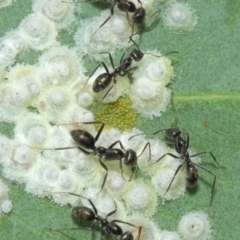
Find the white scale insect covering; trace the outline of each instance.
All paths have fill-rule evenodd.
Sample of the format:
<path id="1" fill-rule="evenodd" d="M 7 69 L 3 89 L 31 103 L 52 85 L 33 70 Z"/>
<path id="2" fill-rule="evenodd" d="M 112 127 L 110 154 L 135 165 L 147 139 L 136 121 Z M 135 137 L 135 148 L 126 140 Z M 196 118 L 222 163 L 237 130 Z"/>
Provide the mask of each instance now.
<path id="1" fill-rule="evenodd" d="M 99 210 L 99 215 L 105 216 L 117 207 L 117 212 L 109 219 L 119 219 L 143 227 L 140 239 L 178 239 L 176 233 L 169 233 L 164 235 L 152 221 L 145 217 L 150 217 L 156 212 L 158 203 L 157 194 L 163 196 L 179 161 L 174 158 L 174 163 L 169 157 L 152 167 L 142 168 L 147 165 L 153 163 L 166 152 L 171 152 L 168 146 L 158 140 L 150 140 L 143 136 L 138 137 L 128 140 L 130 136 L 141 133 L 137 128 L 128 133 L 113 129 L 103 132 L 95 146 L 108 146 L 120 139 L 125 149 L 133 149 L 139 155 L 147 142 L 151 142 L 152 150 L 151 159 L 148 163 L 149 153 L 148 147 L 138 160 L 138 167 L 144 174 L 148 174 L 153 179 L 144 181 L 140 180 L 128 182 L 123 179 L 119 167 L 119 161 L 115 161 L 112 165 L 103 159 L 104 163 L 109 166 L 108 177 L 102 193 L 96 198 L 101 186 L 106 171 L 99 165 L 98 157 L 85 154 L 78 149 L 48 150 L 41 150 L 33 148 L 53 148 L 76 147 L 69 133 L 73 127 L 56 125 L 60 123 L 83 122 L 94 121 L 94 114 L 86 108 L 91 106 L 95 98 L 101 100 L 105 93 L 98 94 L 93 93 L 92 85 L 97 76 L 105 71 L 104 67 L 99 68 L 86 84 L 85 69 L 82 62 L 82 56 L 87 54 L 93 58 L 100 60 L 108 58 L 108 54 L 98 54 L 99 52 L 106 51 L 113 54 L 116 49 L 126 49 L 131 46 L 133 42 L 128 42 L 132 29 L 127 19 L 125 12 L 121 12 L 115 7 L 113 16 L 103 27 L 99 29 L 90 41 L 91 36 L 110 14 L 109 9 L 102 11 L 100 15 L 90 19 L 81 20 L 74 38 L 76 47 L 61 46 L 56 39 L 59 31 L 77 23 L 74 13 L 76 9 L 80 12 L 80 4 L 76 5 L 58 0 L 35 0 L 32 7 L 33 12 L 21 21 L 17 29 L 11 31 L 0 39 L 0 98 L 1 102 L 0 113 L 1 121 L 16 122 L 15 135 L 13 140 L 0 135 L 0 160 L 5 176 L 21 183 L 26 183 L 26 191 L 39 197 L 49 196 L 60 205 L 70 204 L 77 205 L 79 201 L 78 197 L 63 193 L 58 195 L 53 192 L 72 192 L 90 198 Z M 134 108 L 147 118 L 161 115 L 169 104 L 171 92 L 166 86 L 173 76 L 173 69 L 169 58 L 153 56 L 161 56 L 160 52 L 147 50 L 151 55 L 145 54 L 140 62 L 133 61 L 133 66 L 139 66 L 132 74 L 133 82 L 130 86 L 130 81 L 126 76 L 122 78 L 117 77 L 117 83 L 102 103 L 115 101 L 121 96 L 128 94 L 132 99 Z M 179 11 L 185 9 L 186 16 L 170 12 L 172 20 L 180 19 L 183 25 L 177 29 L 190 31 L 196 23 L 196 19 L 193 11 L 185 5 Z M 11 68 L 18 56 L 30 49 L 43 51 L 36 65 L 18 64 Z M 185 178 L 180 184 L 174 184 L 164 198 L 168 199 L 175 199 L 185 192 Z M 4 197 L 4 202 L 0 201 L 3 213 L 9 213 L 12 208 L 12 203 Z M 151 9 L 153 1 L 142 1 L 142 5 L 148 13 Z M 131 175 L 129 168 L 123 165 L 123 176 L 128 180 Z M 126 225 L 123 229 L 129 229 L 136 237 L 139 229 Z M 96 131 L 93 126 L 86 125 L 87 131 L 96 137 Z M 40 113 L 31 113 L 26 109 L 30 105 L 35 107 Z M 0 183 L 0 199 L 7 194 L 6 188 L 2 188 Z M 159 191 L 159 180 L 163 178 L 164 187 Z M 184 29 L 190 18 L 194 24 Z M 81 199 L 83 205 L 91 207 L 86 200 Z M 185 175 L 184 170 L 177 174 L 184 179 Z M 165 24 L 172 28 L 165 14 Z M 120 65 L 113 55 L 115 67 Z M 56 126 L 51 126 L 48 122 L 55 122 Z M 124 57 L 130 57 L 127 50 Z M 179 230 L 181 236 L 186 230 Z M 109 72 L 113 71 L 108 62 Z M 135 1 L 136 6 L 140 7 L 139 2 Z M 161 170 L 168 174 L 162 176 Z M 134 36 L 134 40 L 138 41 L 138 36 Z M 9 81 L 2 81 L 6 77 Z M 170 4 L 169 9 L 174 6 Z"/>
<path id="2" fill-rule="evenodd" d="M 1 179 L 0 182 L 0 218 L 2 214 L 2 213 L 6 214 L 10 213 L 13 207 L 13 205 L 10 199 L 9 198 L 8 193 L 9 189 L 8 189 L 7 185 L 5 185 L 2 181 Z"/>

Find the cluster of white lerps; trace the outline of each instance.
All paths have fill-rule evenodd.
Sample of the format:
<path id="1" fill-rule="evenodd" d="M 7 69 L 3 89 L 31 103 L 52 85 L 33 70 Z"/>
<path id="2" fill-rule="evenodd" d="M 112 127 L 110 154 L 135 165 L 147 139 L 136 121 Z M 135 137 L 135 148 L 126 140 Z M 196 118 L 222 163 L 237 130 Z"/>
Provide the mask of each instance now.
<path id="1" fill-rule="evenodd" d="M 170 189 L 165 193 L 181 160 L 167 156 L 152 167 L 145 167 L 158 160 L 164 153 L 175 153 L 165 143 L 159 140 L 146 139 L 143 135 L 128 140 L 130 136 L 140 133 L 136 128 L 131 132 L 120 132 L 116 129 L 103 131 L 96 145 L 107 147 L 115 141 L 120 140 L 125 149 L 133 149 L 139 155 L 148 141 L 151 146 L 151 157 L 150 162 L 148 147 L 138 160 L 138 171 L 151 176 L 147 178 L 137 178 L 128 183 L 131 173 L 129 167 L 123 166 L 123 180 L 119 167 L 119 161 L 105 162 L 108 168 L 108 176 L 103 191 L 97 196 L 106 172 L 100 165 L 96 156 L 86 155 L 77 148 L 69 149 L 67 147 L 76 146 L 69 133 L 76 125 L 56 125 L 61 123 L 84 122 L 94 121 L 94 115 L 87 109 L 94 102 L 94 98 L 101 100 L 102 96 L 93 92 L 92 85 L 97 76 L 105 71 L 101 66 L 86 83 L 85 69 L 81 60 L 82 56 L 87 55 L 99 60 L 108 56 L 97 52 L 108 52 L 113 54 L 116 49 L 125 49 L 133 43 L 128 43 L 132 29 L 127 20 L 125 13 L 115 10 L 114 14 L 106 24 L 95 33 L 100 23 L 104 22 L 110 14 L 109 10 L 103 11 L 100 16 L 83 20 L 78 24 L 73 12 L 77 10 L 81 14 L 80 4 L 67 3 L 60 0 L 35 0 L 32 7 L 33 12 L 20 22 L 18 28 L 9 32 L 4 36 L 0 38 L 0 121 L 15 122 L 15 134 L 13 139 L 0 135 L 0 163 L 3 168 L 3 174 L 10 179 L 26 185 L 26 191 L 39 197 L 50 196 L 57 203 L 61 205 L 69 203 L 73 205 L 78 204 L 79 198 L 68 194 L 55 194 L 55 192 L 72 192 L 84 196 L 93 200 L 100 214 L 105 215 L 114 210 L 116 203 L 118 210 L 112 217 L 143 226 L 141 239 L 208 239 L 211 231 L 207 217 L 202 213 L 192 213 L 185 216 L 180 220 L 178 233 L 160 230 L 150 218 L 154 215 L 159 204 L 158 196 L 168 200 L 174 200 L 184 194 L 186 186 L 184 170 L 178 173 Z M 142 60 L 134 65 L 139 67 L 132 73 L 133 84 L 125 77 L 117 79 L 117 83 L 106 97 L 103 102 L 116 101 L 120 96 L 128 94 L 133 102 L 133 107 L 145 116 L 150 118 L 161 115 L 166 108 L 170 100 L 170 90 L 166 87 L 173 76 L 173 70 L 170 60 L 156 51 L 145 51 L 153 55 L 145 54 Z M 164 15 L 165 25 L 173 30 L 186 31 L 192 30 L 197 21 L 193 11 L 185 4 L 171 2 Z M 74 38 L 76 47 L 70 48 L 61 44 L 56 38 L 61 29 L 71 28 L 75 23 L 79 26 Z M 19 56 L 30 48 L 43 51 L 35 65 L 19 64 L 13 65 Z M 0 203 L 3 213 L 11 212 L 12 205 L 7 196 L 8 188 L 0 181 Z M 95 136 L 97 132 L 92 124 L 79 126 Z M 151 8 L 153 1 L 143 2 L 143 6 L 147 10 Z M 34 107 L 38 112 L 28 110 L 29 106 Z M 87 200 L 82 200 L 82 204 L 88 206 Z M 66 147 L 58 151 L 49 149 Z"/>

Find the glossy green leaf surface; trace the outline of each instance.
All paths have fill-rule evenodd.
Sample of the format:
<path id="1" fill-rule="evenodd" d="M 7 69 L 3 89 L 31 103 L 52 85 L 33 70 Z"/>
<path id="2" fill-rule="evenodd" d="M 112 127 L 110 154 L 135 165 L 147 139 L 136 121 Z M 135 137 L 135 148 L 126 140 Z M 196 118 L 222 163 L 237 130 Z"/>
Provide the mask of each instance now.
<path id="1" fill-rule="evenodd" d="M 186 195 L 175 201 L 170 201 L 159 207 L 158 211 L 154 218 L 161 229 L 176 231 L 181 216 L 190 211 L 202 210 L 208 213 L 213 227 L 213 239 L 234 240 L 239 238 L 240 209 L 239 205 L 240 195 L 240 166 L 239 159 L 240 155 L 239 126 L 240 113 L 238 104 L 240 103 L 240 72 L 239 68 L 240 52 L 239 44 L 240 40 L 240 1 L 221 0 L 203 1 L 198 0 L 188 2 L 191 7 L 195 9 L 199 18 L 198 23 L 192 32 L 184 34 L 178 34 L 165 29 L 161 18 L 152 30 L 143 34 L 139 43 L 141 48 L 145 51 L 157 49 L 163 53 L 176 50 L 181 54 L 171 56 L 176 77 L 174 78 L 170 87 L 173 91 L 178 114 L 178 124 L 190 134 L 190 146 L 196 152 L 210 150 L 216 157 L 220 164 L 227 167 L 225 170 L 218 168 L 208 153 L 202 157 L 203 166 L 216 174 L 217 179 L 212 208 L 209 207 L 211 187 L 213 176 L 199 169 L 199 178 L 198 187 L 193 191 L 187 191 Z M 32 196 L 24 192 L 24 186 L 10 181 L 2 177 L 4 182 L 8 184 L 10 197 L 14 205 L 13 211 L 7 215 L 3 215 L 0 219 L 0 240 L 49 239 L 101 239 L 99 234 L 93 234 L 89 231 L 66 231 L 59 232 L 47 230 L 51 228 L 67 228 L 78 227 L 71 217 L 70 207 L 60 207 L 52 203 L 47 198 L 41 199 Z M 0 9 L 0 37 L 10 30 L 15 29 L 24 17 L 31 12 L 31 0 L 18 0 L 8 7 Z M 137 127 L 146 132 L 150 133 L 170 126 L 174 111 L 170 108 L 162 117 L 151 120 L 139 117 Z M 84 3 L 82 17 L 91 17 L 110 5 Z M 39 53 L 30 51 L 20 57 L 19 62 L 35 63 Z M 13 134 L 12 125 L 1 123 L 0 128 L 1 133 L 11 136 Z M 72 44 L 72 36 L 67 32 L 60 32 L 59 41 Z M 90 74 L 96 63 L 87 60 L 87 67 Z"/>

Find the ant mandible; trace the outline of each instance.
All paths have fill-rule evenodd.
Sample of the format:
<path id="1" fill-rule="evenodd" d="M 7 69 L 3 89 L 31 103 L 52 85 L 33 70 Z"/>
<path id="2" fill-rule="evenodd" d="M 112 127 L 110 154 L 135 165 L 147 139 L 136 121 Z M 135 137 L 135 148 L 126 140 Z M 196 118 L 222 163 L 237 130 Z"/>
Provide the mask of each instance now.
<path id="1" fill-rule="evenodd" d="M 91 209 L 85 206 L 76 206 L 72 208 L 72 215 L 78 220 L 86 222 L 93 222 L 90 229 L 87 230 L 93 230 L 95 226 L 99 223 L 101 228 L 101 236 L 103 236 L 103 231 L 104 231 L 109 235 L 113 235 L 118 236 L 120 240 L 132 240 L 134 239 L 132 233 L 129 231 L 123 232 L 122 228 L 116 223 L 121 223 L 134 227 L 138 228 L 138 234 L 136 240 L 140 240 L 142 226 L 139 227 L 130 223 L 123 221 L 119 220 L 115 220 L 109 221 L 107 218 L 117 212 L 117 206 L 114 200 L 115 210 L 114 210 L 107 214 L 108 215 L 104 218 L 98 215 L 98 213 L 97 209 L 91 200 L 87 198 L 77 194 L 69 192 L 56 192 L 59 193 L 64 193 L 72 195 L 88 200 L 88 201 L 93 209 Z M 64 230 L 70 230 L 68 229 L 50 229 L 55 231 Z M 71 228 L 71 230 L 76 230 L 81 228 Z"/>
<path id="2" fill-rule="evenodd" d="M 119 160 L 119 164 L 121 172 L 121 176 L 125 179 L 123 176 L 123 164 L 131 168 L 132 173 L 128 181 L 130 181 L 134 179 L 138 167 L 137 162 L 138 158 L 142 155 L 146 148 L 149 147 L 149 160 L 151 156 L 150 142 L 146 143 L 139 157 L 134 150 L 130 149 L 125 149 L 122 144 L 119 140 L 110 145 L 108 148 L 102 147 L 96 147 L 95 145 L 99 138 L 106 123 L 99 121 L 95 121 L 93 122 L 82 122 L 82 124 L 101 124 L 101 126 L 97 133 L 95 137 L 94 137 L 88 132 L 82 129 L 71 130 L 70 134 L 74 141 L 77 145 L 77 147 L 50 148 L 30 147 L 33 148 L 43 150 L 58 150 L 78 148 L 80 150 L 84 153 L 87 154 L 97 155 L 99 159 L 100 164 L 106 172 L 101 188 L 97 195 L 103 190 L 107 178 L 108 172 L 108 167 L 104 164 L 103 160 L 108 161 Z M 119 142 L 121 149 L 117 148 L 112 148 Z M 89 151 L 86 150 L 93 150 Z"/>
<path id="3" fill-rule="evenodd" d="M 88 81 L 96 71 L 99 67 L 101 64 L 104 67 L 106 72 L 99 75 L 95 80 L 92 87 L 93 91 L 93 92 L 97 93 L 102 91 L 106 89 L 110 84 L 113 80 L 113 84 L 108 90 L 101 100 L 102 102 L 104 99 L 111 90 L 116 83 L 117 82 L 116 77 L 119 76 L 124 76 L 131 71 L 135 71 L 138 67 L 137 66 L 130 68 L 131 65 L 133 61 L 140 62 L 145 54 L 149 54 L 154 56 L 157 57 L 161 57 L 174 53 L 178 53 L 180 52 L 176 51 L 169 52 L 160 56 L 148 53 L 145 53 L 141 51 L 136 43 L 130 37 L 130 39 L 137 47 L 137 49 L 133 49 L 130 53 L 130 57 L 124 58 L 125 52 L 123 54 L 120 60 L 120 64 L 116 69 L 114 66 L 112 57 L 110 53 L 108 52 L 100 52 L 100 54 L 105 53 L 103 54 L 108 54 L 110 59 L 111 65 L 114 70 L 110 73 L 105 63 L 103 61 L 99 64 L 88 78 L 85 83 L 84 87 L 85 87 Z"/>
<path id="4" fill-rule="evenodd" d="M 213 194 L 215 186 L 216 180 L 216 176 L 213 172 L 198 164 L 192 162 L 191 158 L 196 157 L 203 154 L 210 154 L 213 160 L 217 163 L 218 167 L 225 168 L 219 164 L 215 157 L 211 151 L 205 151 L 201 152 L 191 155 L 190 156 L 188 151 L 189 145 L 189 136 L 187 133 L 187 140 L 185 140 L 182 136 L 182 132 L 179 128 L 174 126 L 173 122 L 176 122 L 176 112 L 174 103 L 172 98 L 172 105 L 175 112 L 175 116 L 173 120 L 170 128 L 166 129 L 162 129 L 155 132 L 151 134 L 145 134 L 148 135 L 155 135 L 159 133 L 160 132 L 165 131 L 165 136 L 168 144 L 173 145 L 176 151 L 180 156 L 175 155 L 171 153 L 167 153 L 161 156 L 158 160 L 151 164 L 146 167 L 153 165 L 163 159 L 167 155 L 177 159 L 182 159 L 183 163 L 180 164 L 176 170 L 172 179 L 166 191 L 163 196 L 164 197 L 167 193 L 171 187 L 172 184 L 179 171 L 183 166 L 185 163 L 186 165 L 186 177 L 187 185 L 189 188 L 193 188 L 197 184 L 198 176 L 198 171 L 197 167 L 207 172 L 212 175 L 214 177 L 212 185 L 210 203 L 210 207 L 211 207 L 213 199 Z M 138 134 L 129 138 L 129 140 L 134 137 L 143 134 Z"/>

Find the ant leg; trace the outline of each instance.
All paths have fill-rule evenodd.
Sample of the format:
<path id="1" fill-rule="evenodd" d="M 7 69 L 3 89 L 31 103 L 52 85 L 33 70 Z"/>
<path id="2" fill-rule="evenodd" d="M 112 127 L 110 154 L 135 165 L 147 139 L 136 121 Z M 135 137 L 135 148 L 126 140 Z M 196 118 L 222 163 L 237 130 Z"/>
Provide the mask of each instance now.
<path id="1" fill-rule="evenodd" d="M 117 206 L 115 200 L 113 199 L 115 207 L 115 208 L 116 209 L 111 212 L 107 214 L 106 219 L 110 216 L 114 214 L 117 210 Z"/>
<path id="2" fill-rule="evenodd" d="M 86 81 L 83 88 L 85 88 L 86 85 L 88 81 L 93 75 L 99 67 L 100 65 L 104 65 L 103 66 L 108 74 L 109 72 L 109 71 L 107 67 L 104 62 L 102 62 L 99 64 L 98 65 L 91 74 Z"/>
<path id="3" fill-rule="evenodd" d="M 100 165 L 105 169 L 106 173 L 104 177 L 104 179 L 101 187 L 99 192 L 97 193 L 97 197 L 103 189 L 107 178 L 108 173 L 108 169 L 104 163 L 102 161 L 100 157 L 99 159 Z"/>
<path id="4" fill-rule="evenodd" d="M 106 93 L 101 100 L 101 102 L 102 102 L 111 90 L 114 86 L 116 83 L 116 81 L 115 76 L 113 81 L 115 82 L 113 84 Z"/>
<path id="5" fill-rule="evenodd" d="M 132 172 L 132 173 L 128 181 L 132 181 L 135 177 L 138 167 L 137 163 L 136 165 L 131 168 Z"/>
<path id="6" fill-rule="evenodd" d="M 79 123 L 84 124 L 93 124 L 104 123 L 101 121 L 94 121 L 92 122 L 75 122 L 60 124 L 55 125 L 58 126 L 63 126 L 72 125 L 81 124 Z"/>
<path id="7" fill-rule="evenodd" d="M 27 146 L 30 148 L 40 150 L 58 150 L 71 149 L 80 148 L 78 146 L 74 147 L 70 147 L 56 148 L 44 148 L 31 146 Z"/>
<path id="8" fill-rule="evenodd" d="M 205 168 L 200 165 L 193 163 L 192 164 L 194 165 L 209 173 L 210 175 L 211 173 L 214 177 L 214 179 L 212 185 L 211 193 L 210 206 L 211 207 L 213 199 L 213 194 L 215 186 L 216 180 L 216 175 L 212 172 L 209 170 Z"/>
<path id="9" fill-rule="evenodd" d="M 169 129 L 162 129 L 160 130 L 159 130 L 156 132 L 149 134 L 142 133 L 131 136 L 128 140 L 128 141 L 137 136 L 144 135 L 155 135 L 160 132 L 165 130 L 165 131 Z"/>
<path id="10" fill-rule="evenodd" d="M 155 162 L 151 164 L 144 167 L 142 168 L 145 168 L 155 164 L 165 157 L 167 155 L 168 155 L 174 158 L 178 159 L 182 158 L 170 153 L 167 153 L 162 156 Z"/>
<path id="11" fill-rule="evenodd" d="M 69 124 L 60 124 L 63 125 L 68 125 L 81 123 L 84 124 L 101 124 L 101 125 L 100 129 L 99 129 L 97 134 L 94 139 L 96 143 L 105 125 L 106 124 L 101 121 L 94 121 L 92 122 L 77 122 Z M 85 153 L 86 153 L 81 147 L 77 147 L 79 148 Z M 60 148 L 61 149 L 56 149 L 58 150 L 62 149 Z"/>
<path id="12" fill-rule="evenodd" d="M 174 111 L 174 116 L 171 123 L 171 128 L 177 127 L 178 123 L 177 125 L 178 119 L 177 114 L 178 116 L 178 110 L 177 112 L 176 107 L 173 97 L 173 92 L 171 95 L 171 101 L 172 107 Z"/>
<path id="13" fill-rule="evenodd" d="M 129 37 L 130 41 L 128 42 L 132 41 L 139 51 L 141 52 L 139 47 L 137 43 L 132 39 L 132 35 Z"/>
<path id="14" fill-rule="evenodd" d="M 79 146 L 71 147 L 56 148 L 42 148 L 38 147 L 28 146 L 30 148 L 40 150 L 61 150 L 72 149 L 76 149 L 76 148 L 80 150 L 86 154 L 91 154 L 91 152 L 89 152 Z"/>
<path id="15" fill-rule="evenodd" d="M 138 234 L 136 240 L 139 240 L 141 235 L 142 227 L 142 226 L 139 227 L 135 225 L 128 222 L 123 221 L 119 220 L 114 220 L 110 222 L 118 223 L 122 223 L 130 226 L 135 227 L 139 229 L 138 232 Z"/>
<path id="16" fill-rule="evenodd" d="M 147 143 L 146 143 L 140 155 L 136 157 L 138 158 L 142 155 L 146 148 L 149 147 L 149 157 L 148 161 L 150 161 L 151 157 L 151 147 L 149 142 Z"/>
<path id="17" fill-rule="evenodd" d="M 122 159 L 123 158 L 119 159 L 119 166 L 121 173 L 122 178 L 126 181 L 125 177 L 123 175 L 123 168 Z"/>
<path id="18" fill-rule="evenodd" d="M 67 194 L 75 196 L 88 200 L 88 201 L 92 207 L 96 215 L 98 215 L 98 214 L 97 210 L 95 206 L 91 200 L 91 199 L 85 197 L 78 194 L 77 194 L 70 192 L 54 192 L 54 194 Z M 52 192 L 46 191 L 43 192 L 47 192 L 51 193 Z"/>
<path id="19" fill-rule="evenodd" d="M 183 165 L 184 163 L 180 165 L 179 165 L 177 169 L 174 174 L 174 175 L 167 189 L 162 198 L 164 198 L 165 194 L 166 195 L 170 188 L 177 174 Z"/>
<path id="20" fill-rule="evenodd" d="M 124 76 L 130 72 L 131 71 L 135 71 L 138 67 L 139 66 L 134 66 L 136 67 L 133 67 L 129 69 L 126 70 L 123 74 L 119 74 L 120 76 Z"/>
<path id="21" fill-rule="evenodd" d="M 90 42 L 92 42 L 94 36 L 100 28 L 104 26 L 109 20 L 113 15 L 114 11 L 114 8 L 115 4 L 113 3 L 111 7 L 110 12 L 111 13 L 109 17 L 95 30 L 90 39 Z"/>
<path id="22" fill-rule="evenodd" d="M 151 149 L 149 141 L 148 143 L 146 143 L 142 151 L 138 157 L 137 155 L 137 159 L 141 156 L 148 146 L 149 148 L 149 157 L 148 161 L 150 161 L 151 157 Z M 132 173 L 128 181 L 132 181 L 135 177 L 138 167 L 137 162 L 136 163 L 134 167 L 132 167 Z"/>
<path id="23" fill-rule="evenodd" d="M 135 225 L 124 221 L 118 220 L 112 220 L 114 221 L 110 221 L 113 222 L 122 223 L 130 226 L 137 227 L 139 227 Z"/>
<path id="24" fill-rule="evenodd" d="M 130 22 L 128 11 L 129 10 L 125 9 L 126 14 L 128 23 L 130 27 L 132 27 L 131 20 Z M 127 1 L 126 0 L 126 2 L 127 2 Z M 133 25 L 134 25 L 134 24 L 133 23 Z"/>
<path id="25" fill-rule="evenodd" d="M 95 214 L 98 215 L 98 212 L 95 206 L 91 200 L 91 199 L 85 197 L 80 195 L 68 192 L 68 194 L 75 196 L 77 196 L 84 199 L 88 200 L 88 201 L 92 207 L 94 211 Z"/>
<path id="26" fill-rule="evenodd" d="M 217 163 L 218 167 L 225 169 L 227 168 L 225 167 L 220 165 L 213 154 L 212 153 L 211 151 L 204 151 L 202 152 L 201 152 L 191 155 L 190 158 L 193 157 L 195 157 L 202 154 L 206 154 L 209 153 L 214 161 Z"/>
<path id="27" fill-rule="evenodd" d="M 118 140 L 116 141 L 108 147 L 108 148 L 112 149 L 118 142 L 119 144 L 122 150 L 123 149 L 125 152 L 125 149 L 122 144 L 120 140 Z"/>
<path id="28" fill-rule="evenodd" d="M 156 15 L 155 19 L 153 21 L 148 27 L 141 31 L 141 30 L 134 33 L 133 32 L 132 30 L 132 35 L 129 37 L 131 38 L 135 35 L 143 32 L 144 31 L 150 31 L 152 27 L 153 27 L 156 22 L 161 11 L 162 10 L 160 10 L 156 11 L 153 15 L 149 16 L 152 17 L 155 15 Z"/>
<path id="29" fill-rule="evenodd" d="M 119 140 L 115 142 L 108 147 L 108 149 L 112 149 L 115 145 L 119 143 L 120 146 L 122 150 L 126 151 L 120 140 Z M 121 173 L 122 178 L 126 181 L 125 177 L 123 175 L 123 167 L 122 158 L 118 160 L 121 162 L 119 162 L 119 166 Z"/>
<path id="30" fill-rule="evenodd" d="M 113 69 L 115 68 L 113 62 L 113 60 L 111 54 L 108 52 L 99 52 L 99 54 L 108 54 L 110 59 L 111 65 Z M 108 72 L 108 71 L 107 70 L 107 72 Z"/>
<path id="31" fill-rule="evenodd" d="M 102 122 L 102 124 L 100 128 L 97 133 L 97 134 L 94 139 L 95 141 L 96 143 L 99 138 L 99 136 L 100 136 L 103 129 L 105 125 L 106 124 Z"/>
<path id="32" fill-rule="evenodd" d="M 189 145 L 189 134 L 187 134 L 187 142 L 186 149 L 188 149 Z"/>
<path id="33" fill-rule="evenodd" d="M 124 53 L 123 53 L 121 58 L 120 61 L 120 66 L 122 64 L 123 58 L 125 54 L 125 50 Z"/>
<path id="34" fill-rule="evenodd" d="M 155 19 L 153 21 L 147 28 L 147 29 L 144 30 L 148 31 L 153 27 L 156 22 L 161 11 L 160 9 L 158 10 L 152 15 L 149 17 L 154 17 L 152 16 L 156 15 Z"/>

